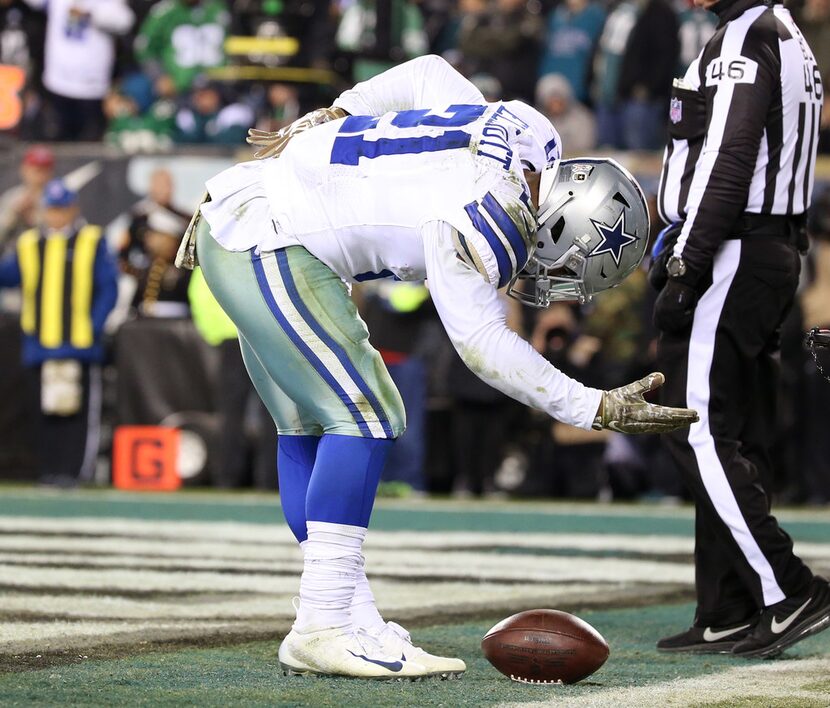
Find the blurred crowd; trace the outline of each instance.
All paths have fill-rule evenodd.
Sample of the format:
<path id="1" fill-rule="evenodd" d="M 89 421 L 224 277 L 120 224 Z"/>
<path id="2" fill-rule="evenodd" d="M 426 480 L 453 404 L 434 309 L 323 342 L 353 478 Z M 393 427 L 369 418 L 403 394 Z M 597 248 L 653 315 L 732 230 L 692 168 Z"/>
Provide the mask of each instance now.
<path id="1" fill-rule="evenodd" d="M 204 459 L 191 461 L 193 481 L 225 487 L 275 487 L 274 429 L 247 379 L 232 324 L 219 309 L 198 272 L 178 270 L 172 263 L 192 205 L 181 201 L 170 170 L 156 169 L 106 248 L 71 184 L 58 169 L 49 141 L 105 141 L 129 152 L 163 152 L 181 144 L 241 145 L 249 126 L 277 129 L 308 109 L 328 103 L 341 89 L 409 57 L 436 51 L 450 60 L 491 99 L 522 97 L 551 117 L 570 156 L 595 149 L 654 150 L 662 148 L 671 78 L 682 73 L 714 30 L 714 16 L 670 0 L 623 0 L 619 2 L 514 0 L 338 0 L 163 0 L 0 0 L 0 65 L 19 69 L 23 77 L 19 115 L 5 116 L 7 133 L 32 143 L 19 162 L 19 184 L 0 195 L 0 359 L 22 361 L 19 373 L 0 366 L 0 434 L 21 422 L 3 411 L 19 398 L 27 400 L 28 423 L 18 430 L 32 453 L 8 464 L 31 465 L 40 481 L 66 485 L 97 478 L 95 452 L 107 457 L 113 427 L 122 424 L 185 427 L 204 444 Z M 395 448 L 383 478 L 386 493 L 679 499 L 684 493 L 658 439 L 572 429 L 516 404 L 479 381 L 456 356 L 441 327 L 424 285 L 378 282 L 354 289 L 362 314 L 405 401 L 409 429 Z M 799 299 L 783 332 L 781 414 L 775 431 L 779 495 L 797 502 L 830 504 L 830 441 L 826 385 L 801 341 L 804 328 L 830 325 L 830 190 L 820 184 L 810 224 L 813 246 L 805 261 Z M 653 370 L 656 333 L 650 320 L 654 296 L 646 282 L 646 264 L 620 286 L 585 306 L 558 304 L 538 314 L 504 298 L 507 321 L 557 367 L 591 386 L 610 389 Z M 830 73 L 830 0 L 806 0 L 796 13 L 824 72 Z M 71 235 L 70 253 L 48 244 L 30 248 L 32 228 Z M 58 342 L 78 367 L 54 367 L 41 344 L 44 336 Z M 56 455 L 63 438 L 85 441 Z"/>
<path id="2" fill-rule="evenodd" d="M 187 464 L 190 482 L 230 488 L 252 485 L 264 489 L 275 487 L 275 431 L 245 372 L 233 325 L 217 305 L 199 272 L 175 268 L 175 254 L 189 215 L 179 202 L 172 172 L 160 166 L 147 174 L 146 193 L 111 230 L 108 248 L 92 218 L 86 218 L 75 191 L 57 175 L 51 148 L 35 144 L 22 155 L 19 185 L 0 195 L 0 399 L 0 439 L 32 440 L 29 459 L 0 460 L 0 478 L 29 463 L 40 481 L 70 485 L 89 480 L 107 481 L 112 430 L 121 425 L 161 425 L 187 429 L 200 450 Z M 462 497 L 511 495 L 583 498 L 679 500 L 684 494 L 672 463 L 654 436 L 631 438 L 609 431 L 579 431 L 521 406 L 483 383 L 465 367 L 448 341 L 424 285 L 378 281 L 358 285 L 353 291 L 369 331 L 405 401 L 409 428 L 394 449 L 383 478 L 385 493 L 447 493 Z M 781 409 L 775 434 L 779 493 L 791 501 L 830 503 L 830 441 L 824 432 L 830 420 L 826 384 L 802 342 L 805 328 L 830 325 L 830 186 L 820 186 L 810 223 L 813 246 L 805 261 L 799 298 L 782 333 Z M 598 389 L 615 387 L 653 371 L 656 336 L 651 317 L 654 297 L 646 279 L 647 262 L 621 285 L 583 306 L 558 303 L 542 312 L 503 298 L 508 323 L 559 369 Z M 49 362 L 68 359 L 81 363 L 73 370 Z M 39 243 L 32 235 L 39 225 L 46 237 Z"/>
<path id="3" fill-rule="evenodd" d="M 176 144 L 240 144 L 249 127 L 275 128 L 330 100 L 344 87 L 375 74 L 400 61 L 430 52 L 443 55 L 476 83 L 488 99 L 519 98 L 534 104 L 554 121 L 570 154 L 598 148 L 634 150 L 661 148 L 672 78 L 683 73 L 715 28 L 715 16 L 684 0 L 234 0 L 0 0 L 0 66 L 19 69 L 20 75 L 3 74 L 6 83 L 23 82 L 15 130 L 19 137 L 30 140 L 107 140 L 134 152 L 167 149 Z M 830 1 L 797 0 L 796 15 L 826 80 L 830 71 Z M 829 150 L 830 109 L 823 111 L 822 151 Z"/>

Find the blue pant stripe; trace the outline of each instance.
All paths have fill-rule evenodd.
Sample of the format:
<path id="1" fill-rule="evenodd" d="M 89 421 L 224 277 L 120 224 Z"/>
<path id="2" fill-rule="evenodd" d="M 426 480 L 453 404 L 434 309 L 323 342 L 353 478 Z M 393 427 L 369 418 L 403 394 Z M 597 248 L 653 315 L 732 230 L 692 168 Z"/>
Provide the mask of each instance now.
<path id="1" fill-rule="evenodd" d="M 312 330 L 335 355 L 371 406 L 385 434 L 392 439 L 394 435 L 384 410 L 371 388 L 357 370 L 345 350 L 324 328 L 315 318 L 302 299 L 296 287 L 290 268 L 287 255 L 283 250 L 278 250 L 276 254 L 278 265 L 289 297 L 300 314 Z"/>
<path id="2" fill-rule="evenodd" d="M 321 377 L 331 388 L 349 410 L 364 437 L 373 437 L 368 425 L 352 399 L 337 381 L 336 379 L 293 328 L 279 308 L 272 292 L 260 257 L 251 250 L 251 257 L 258 284 L 266 303 L 282 329 Z"/>

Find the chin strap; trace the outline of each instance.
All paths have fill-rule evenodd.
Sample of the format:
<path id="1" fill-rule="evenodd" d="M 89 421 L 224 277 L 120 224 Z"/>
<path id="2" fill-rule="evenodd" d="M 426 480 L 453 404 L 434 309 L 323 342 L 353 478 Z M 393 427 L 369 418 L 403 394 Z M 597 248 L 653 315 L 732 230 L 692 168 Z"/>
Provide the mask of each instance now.
<path id="1" fill-rule="evenodd" d="M 603 392 L 601 405 L 592 427 L 597 430 L 606 429 L 629 434 L 654 433 L 665 433 L 680 428 L 687 427 L 699 419 L 697 412 L 691 409 L 666 407 L 649 403 L 644 399 L 644 394 L 657 389 L 665 382 L 663 373 L 655 372 L 631 384 Z"/>

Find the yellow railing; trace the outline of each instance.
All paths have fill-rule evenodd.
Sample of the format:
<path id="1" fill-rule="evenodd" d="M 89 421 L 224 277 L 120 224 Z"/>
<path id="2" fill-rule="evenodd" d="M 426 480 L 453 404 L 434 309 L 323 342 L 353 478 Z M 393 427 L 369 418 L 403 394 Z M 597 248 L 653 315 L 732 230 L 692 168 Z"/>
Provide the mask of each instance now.
<path id="1" fill-rule="evenodd" d="M 226 39 L 224 47 L 226 55 L 231 56 L 266 55 L 290 57 L 296 55 L 299 50 L 299 40 L 293 37 L 266 37 L 244 36 L 231 36 Z"/>

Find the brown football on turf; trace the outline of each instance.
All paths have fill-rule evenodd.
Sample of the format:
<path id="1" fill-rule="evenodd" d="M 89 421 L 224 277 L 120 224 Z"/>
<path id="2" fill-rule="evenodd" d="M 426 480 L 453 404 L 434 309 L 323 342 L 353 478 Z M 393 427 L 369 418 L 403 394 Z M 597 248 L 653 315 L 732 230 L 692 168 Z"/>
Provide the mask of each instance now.
<path id="1" fill-rule="evenodd" d="M 604 664 L 609 655 L 609 647 L 605 640 L 591 625 L 575 616 L 565 612 L 547 609 L 538 609 L 518 613 L 503 620 L 490 629 L 484 637 L 481 644 L 484 655 L 497 670 L 514 680 L 529 683 L 575 683 L 594 673 Z"/>

